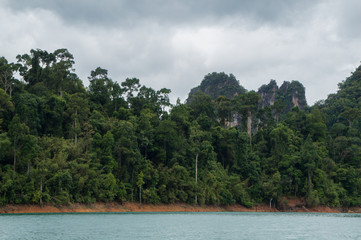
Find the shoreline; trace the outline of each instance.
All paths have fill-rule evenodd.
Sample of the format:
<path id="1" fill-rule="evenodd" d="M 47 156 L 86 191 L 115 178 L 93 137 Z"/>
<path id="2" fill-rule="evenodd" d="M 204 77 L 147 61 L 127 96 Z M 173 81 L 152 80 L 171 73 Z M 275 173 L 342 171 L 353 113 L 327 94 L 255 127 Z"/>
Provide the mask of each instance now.
<path id="1" fill-rule="evenodd" d="M 361 207 L 346 209 L 336 208 L 332 208 L 325 206 L 320 206 L 313 208 L 307 208 L 304 206 L 297 206 L 286 208 L 283 211 L 275 208 L 270 209 L 270 207 L 265 204 L 260 204 L 250 208 L 237 204 L 226 206 L 216 206 L 181 204 L 183 203 L 175 204 L 142 204 L 131 202 L 127 202 L 122 204 L 114 202 L 109 203 L 102 203 L 84 204 L 74 203 L 64 206 L 58 206 L 47 204 L 42 206 L 38 205 L 20 204 L 11 204 L 0 207 L 0 214 L 11 214 L 42 213 L 81 213 L 122 212 L 126 213 L 137 212 L 298 212 L 331 213 L 361 213 Z"/>

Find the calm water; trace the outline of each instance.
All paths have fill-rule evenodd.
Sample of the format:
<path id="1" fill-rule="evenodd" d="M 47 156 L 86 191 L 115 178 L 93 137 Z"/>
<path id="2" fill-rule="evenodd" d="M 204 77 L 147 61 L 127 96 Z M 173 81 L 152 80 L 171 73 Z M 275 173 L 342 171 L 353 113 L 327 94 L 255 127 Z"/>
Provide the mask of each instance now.
<path id="1" fill-rule="evenodd" d="M 157 239 L 207 239 L 324 239 L 361 239 L 361 214 L 326 214 L 304 213 L 104 213 L 90 214 L 28 214 L 0 215 L 0 240 L 7 239 L 38 240 L 49 239 L 105 239 L 109 240 L 114 239 L 145 239 L 150 240 Z"/>

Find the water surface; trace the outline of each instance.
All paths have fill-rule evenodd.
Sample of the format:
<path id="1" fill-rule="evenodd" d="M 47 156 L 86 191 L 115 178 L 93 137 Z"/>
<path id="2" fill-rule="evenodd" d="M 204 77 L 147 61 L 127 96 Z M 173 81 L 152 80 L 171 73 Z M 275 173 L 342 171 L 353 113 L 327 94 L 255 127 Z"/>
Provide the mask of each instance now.
<path id="1" fill-rule="evenodd" d="M 181 239 L 287 239 L 361 239 L 361 214 L 300 213 L 88 213 L 84 214 L 74 213 L 72 214 L 18 214 L 0 215 L 0 240 L 7 239 L 37 240 L 44 239 L 105 239 L 109 240 L 114 239 L 145 239 L 149 240 L 162 239 L 172 240 Z"/>

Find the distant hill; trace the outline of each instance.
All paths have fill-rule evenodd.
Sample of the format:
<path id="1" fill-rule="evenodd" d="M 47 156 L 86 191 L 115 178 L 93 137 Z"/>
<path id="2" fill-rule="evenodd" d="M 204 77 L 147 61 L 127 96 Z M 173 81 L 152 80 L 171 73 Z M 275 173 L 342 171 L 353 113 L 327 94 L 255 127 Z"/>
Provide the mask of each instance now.
<path id="1" fill-rule="evenodd" d="M 215 100 L 220 96 L 224 96 L 231 99 L 235 96 L 242 94 L 246 92 L 245 88 L 240 85 L 238 81 L 233 74 L 228 75 L 223 72 L 219 73 L 213 72 L 206 75 L 200 85 L 192 89 L 191 90 L 186 101 L 189 104 L 192 100 L 192 96 L 199 91 L 201 91 L 210 96 Z"/>
<path id="2" fill-rule="evenodd" d="M 297 107 L 301 110 L 303 110 L 307 107 L 307 103 L 305 95 L 305 89 L 303 85 L 297 81 L 293 81 L 289 82 L 285 80 L 279 88 L 275 80 L 271 80 L 268 85 L 263 85 L 258 89 L 258 93 L 261 97 L 259 107 L 263 108 L 267 106 L 273 106 L 277 102 L 282 105 L 283 112 L 289 112 L 293 107 Z"/>
<path id="3" fill-rule="evenodd" d="M 361 66 L 358 66 L 354 72 L 342 82 L 338 84 L 339 89 L 337 93 L 329 95 L 325 101 L 321 101 L 318 107 L 329 116 L 326 122 L 329 127 L 336 126 L 342 124 L 351 127 L 351 125 L 361 131 L 361 125 L 360 121 L 361 117 Z"/>
<path id="4" fill-rule="evenodd" d="M 276 102 L 282 107 L 282 113 L 288 113 L 293 107 L 297 107 L 301 110 L 303 110 L 307 107 L 307 103 L 305 95 L 305 88 L 299 81 L 284 81 L 280 88 L 278 86 L 275 80 L 271 80 L 269 84 L 262 85 L 257 92 L 260 96 L 259 108 L 263 108 L 267 106 L 273 106 Z M 214 72 L 205 76 L 200 85 L 192 89 L 191 90 L 188 96 L 187 103 L 191 102 L 194 95 L 199 91 L 200 91 L 212 97 L 211 98 L 215 100 L 220 96 L 224 96 L 231 99 L 244 93 L 247 91 L 232 74 L 228 75 L 223 72 L 219 73 Z"/>

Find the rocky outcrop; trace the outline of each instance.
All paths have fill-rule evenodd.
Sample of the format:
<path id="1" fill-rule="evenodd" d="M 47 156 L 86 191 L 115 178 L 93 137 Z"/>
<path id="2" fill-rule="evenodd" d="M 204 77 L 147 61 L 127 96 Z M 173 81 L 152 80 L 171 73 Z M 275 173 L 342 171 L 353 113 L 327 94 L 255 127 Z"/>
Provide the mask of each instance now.
<path id="1" fill-rule="evenodd" d="M 259 107 L 262 108 L 266 107 L 267 106 L 273 106 L 276 100 L 276 93 L 278 92 L 278 88 L 277 84 L 275 80 L 271 80 L 269 84 L 267 85 L 263 85 L 259 88 L 258 93 L 260 96 L 260 102 Z"/>
<path id="2" fill-rule="evenodd" d="M 263 108 L 267 106 L 271 107 L 278 101 L 282 107 L 282 112 L 286 113 L 294 107 L 298 107 L 300 110 L 304 110 L 307 106 L 305 95 L 305 88 L 299 81 L 284 81 L 280 88 L 278 86 L 275 80 L 271 80 L 269 84 L 262 85 L 257 92 L 260 96 L 259 108 Z M 194 94 L 200 91 L 210 96 L 215 100 L 220 96 L 224 96 L 230 99 L 238 95 L 245 93 L 246 91 L 239 83 L 233 74 L 228 75 L 224 73 L 217 73 L 213 72 L 205 76 L 200 85 L 191 90 L 188 96 L 187 103 L 191 102 Z"/>
<path id="3" fill-rule="evenodd" d="M 286 105 L 286 111 L 290 111 L 293 107 L 297 107 L 301 110 L 304 110 L 307 106 L 307 102 L 305 96 L 305 89 L 303 85 L 300 82 L 296 81 L 290 81 L 292 82 L 285 81 L 280 88 L 279 91 L 278 95 L 278 99 L 282 100 Z"/>
<path id="4" fill-rule="evenodd" d="M 275 80 L 272 80 L 267 84 L 263 85 L 259 88 L 257 93 L 260 97 L 258 108 L 261 109 L 267 107 L 272 107 L 272 113 L 277 123 L 293 108 L 297 106 L 300 110 L 304 110 L 307 106 L 305 95 L 305 88 L 299 81 L 284 81 L 280 88 Z M 236 96 L 246 93 L 246 90 L 243 88 L 232 74 L 228 75 L 224 73 L 213 73 L 206 75 L 200 85 L 192 89 L 189 94 L 188 98 L 186 102 L 191 103 L 196 93 L 200 91 L 210 96 L 215 100 L 219 97 L 222 96 L 232 99 Z M 252 131 L 257 131 L 257 128 L 253 129 L 252 123 L 256 114 L 248 114 L 248 116 L 243 116 L 233 109 L 231 107 L 231 115 L 223 124 L 224 126 L 229 127 L 240 126 L 243 118 L 246 123 L 247 131 L 250 136 Z"/>
<path id="5" fill-rule="evenodd" d="M 286 113 L 294 107 L 298 107 L 300 110 L 304 110 L 307 106 L 307 102 L 305 96 L 305 89 L 303 85 L 297 81 L 293 81 L 289 82 L 285 80 L 279 89 L 275 80 L 271 80 L 268 85 L 264 85 L 259 88 L 258 93 L 261 97 L 259 107 L 263 108 L 267 106 L 274 106 L 275 102 L 279 101 L 282 106 L 282 112 Z"/>
<path id="6" fill-rule="evenodd" d="M 199 91 L 201 91 L 210 96 L 215 100 L 220 96 L 224 96 L 231 99 L 235 96 L 239 95 L 247 91 L 240 85 L 238 81 L 233 74 L 228 75 L 222 72 L 220 73 L 213 72 L 205 76 L 203 80 L 200 85 L 196 87 L 191 90 L 186 101 L 188 103 L 192 100 L 192 96 Z"/>

